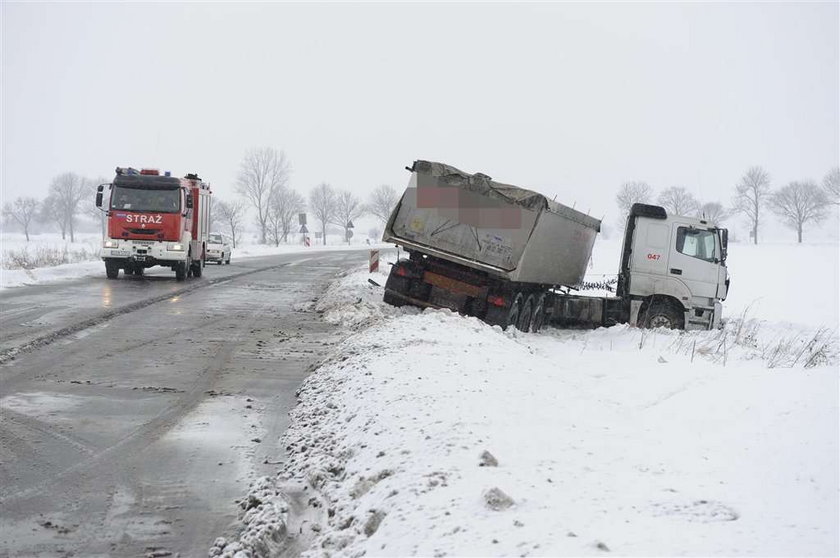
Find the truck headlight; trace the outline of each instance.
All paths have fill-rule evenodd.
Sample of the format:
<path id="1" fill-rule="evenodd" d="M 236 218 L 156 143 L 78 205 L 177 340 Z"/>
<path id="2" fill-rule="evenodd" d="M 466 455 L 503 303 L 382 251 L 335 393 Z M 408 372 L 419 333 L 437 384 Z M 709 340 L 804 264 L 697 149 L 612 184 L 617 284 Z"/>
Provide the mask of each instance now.
<path id="1" fill-rule="evenodd" d="M 178 243 L 171 243 L 167 245 L 167 250 L 174 251 L 182 251 L 184 250 L 184 246 L 182 244 Z"/>
<path id="2" fill-rule="evenodd" d="M 118 242 L 113 240 L 105 240 L 104 243 L 103 247 L 106 248 L 118 248 Z"/>

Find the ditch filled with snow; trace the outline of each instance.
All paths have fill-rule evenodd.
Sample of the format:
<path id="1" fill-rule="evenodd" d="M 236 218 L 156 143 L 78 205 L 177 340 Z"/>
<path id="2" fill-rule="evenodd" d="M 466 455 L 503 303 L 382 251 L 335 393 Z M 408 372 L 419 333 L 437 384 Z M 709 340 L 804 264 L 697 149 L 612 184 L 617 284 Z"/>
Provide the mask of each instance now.
<path id="1" fill-rule="evenodd" d="M 339 277 L 316 306 L 325 319 L 345 326 L 349 336 L 302 385 L 290 428 L 280 443 L 286 450 L 286 464 L 275 478 L 261 479 L 254 487 L 243 522 L 244 535 L 235 541 L 218 540 L 210 555 L 266 556 L 282 547 L 289 516 L 288 493 L 302 491 L 313 510 L 293 533 L 305 556 L 422 556 L 663 555 L 838 555 L 838 495 L 838 371 L 837 246 L 732 246 L 733 296 L 724 304 L 728 317 L 722 330 L 703 332 L 649 331 L 623 326 L 587 331 L 547 329 L 537 334 L 507 331 L 443 310 L 396 309 L 381 303 L 382 289 L 368 282 L 370 277 L 383 286 L 388 268 L 372 276 L 362 269 Z M 808 262 L 809 287 L 801 284 L 803 262 Z M 601 259 L 596 253 L 591 272 L 596 280 Z"/>

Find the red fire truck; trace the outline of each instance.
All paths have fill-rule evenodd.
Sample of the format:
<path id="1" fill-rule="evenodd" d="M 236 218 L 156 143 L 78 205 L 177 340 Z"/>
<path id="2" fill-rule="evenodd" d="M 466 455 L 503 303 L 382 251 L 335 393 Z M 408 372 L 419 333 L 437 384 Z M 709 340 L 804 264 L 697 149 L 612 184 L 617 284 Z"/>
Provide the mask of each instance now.
<path id="1" fill-rule="evenodd" d="M 172 177 L 168 171 L 162 175 L 155 169 L 117 168 L 113 183 L 98 185 L 95 204 L 108 215 L 108 232 L 103 244 L 102 254 L 108 279 L 116 279 L 121 268 L 126 275 L 142 275 L 146 268 L 157 266 L 170 267 L 179 282 L 190 276 L 201 277 L 205 261 L 205 250 L 209 228 L 211 191 L 209 186 L 195 174 L 188 174 L 183 178 Z M 104 191 L 107 186 L 109 192 L 107 206 L 103 208 Z"/>

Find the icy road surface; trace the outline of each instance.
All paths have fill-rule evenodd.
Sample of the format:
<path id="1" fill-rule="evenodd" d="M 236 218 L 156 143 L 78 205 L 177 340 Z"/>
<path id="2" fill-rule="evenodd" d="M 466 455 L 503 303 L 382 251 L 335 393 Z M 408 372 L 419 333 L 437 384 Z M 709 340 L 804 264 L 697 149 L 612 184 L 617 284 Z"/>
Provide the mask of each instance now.
<path id="1" fill-rule="evenodd" d="M 271 256 L 238 261 L 229 266 L 207 266 L 203 278 L 177 283 L 169 270 L 151 269 L 146 276 L 108 281 L 103 275 L 64 283 L 4 290 L 0 296 L 2 340 L 0 351 L 0 556 L 40 555 L 204 556 L 215 535 L 228 531 L 251 479 L 274 470 L 281 450 L 276 442 L 286 427 L 297 387 L 310 368 L 341 335 L 312 309 L 313 301 L 339 270 L 367 260 L 366 251 Z"/>

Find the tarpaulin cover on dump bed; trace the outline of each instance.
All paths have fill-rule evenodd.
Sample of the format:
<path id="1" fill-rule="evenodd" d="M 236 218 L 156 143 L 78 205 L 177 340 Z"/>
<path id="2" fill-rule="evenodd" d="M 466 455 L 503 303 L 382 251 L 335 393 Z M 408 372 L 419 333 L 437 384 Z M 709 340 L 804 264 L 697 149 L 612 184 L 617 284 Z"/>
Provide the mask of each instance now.
<path id="1" fill-rule="evenodd" d="M 409 185 L 386 226 L 384 240 L 478 269 L 514 281 L 562 285 L 574 285 L 582 279 L 601 221 L 548 199 L 540 193 L 495 181 L 481 173 L 469 174 L 447 164 L 418 160 L 411 166 L 412 176 Z"/>

